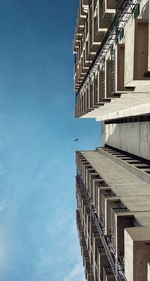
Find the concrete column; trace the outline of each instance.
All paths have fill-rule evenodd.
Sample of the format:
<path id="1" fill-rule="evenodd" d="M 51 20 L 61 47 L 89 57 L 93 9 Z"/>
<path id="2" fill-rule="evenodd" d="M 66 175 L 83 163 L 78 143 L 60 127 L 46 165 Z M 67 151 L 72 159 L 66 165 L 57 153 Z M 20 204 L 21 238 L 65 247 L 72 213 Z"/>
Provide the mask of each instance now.
<path id="1" fill-rule="evenodd" d="M 150 263 L 148 263 L 147 266 L 147 281 L 150 281 Z"/>
<path id="2" fill-rule="evenodd" d="M 147 264 L 150 260 L 150 228 L 142 227 L 132 227 L 134 228 L 129 228 L 125 229 L 125 277 L 126 277 L 128 281 L 147 281 Z"/>

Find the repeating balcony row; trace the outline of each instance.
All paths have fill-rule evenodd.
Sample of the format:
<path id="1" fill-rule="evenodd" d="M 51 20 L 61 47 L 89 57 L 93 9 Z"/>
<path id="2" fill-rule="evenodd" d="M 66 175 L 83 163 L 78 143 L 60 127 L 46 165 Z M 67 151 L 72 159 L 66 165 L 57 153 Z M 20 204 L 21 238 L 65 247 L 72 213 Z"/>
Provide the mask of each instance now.
<path id="1" fill-rule="evenodd" d="M 107 60 L 106 58 L 97 69 L 94 75 L 88 81 L 86 85 L 82 90 L 76 97 L 76 116 L 78 117 L 83 116 L 95 109 L 104 106 L 104 104 L 109 102 L 112 98 L 120 97 L 121 93 L 127 92 L 138 91 L 145 92 L 149 92 L 150 81 L 148 75 L 148 42 L 144 38 L 137 44 L 134 45 L 135 49 L 132 54 L 131 46 L 125 42 L 125 44 L 118 44 L 111 50 L 107 56 Z M 137 28 L 136 35 L 139 38 L 141 38 L 141 33 L 143 37 L 143 28 L 147 30 L 147 22 L 140 20 L 135 20 Z M 148 38 L 146 32 L 144 37 Z"/>
<path id="2" fill-rule="evenodd" d="M 81 75 L 83 70 L 83 76 L 88 68 L 98 49 L 110 24 L 112 20 L 112 16 L 114 15 L 115 11 L 115 7 L 116 5 L 114 0 L 106 0 L 102 1 L 98 0 L 92 0 L 86 7 L 86 13 L 83 5 L 83 1 L 80 1 L 80 6 L 74 39 L 74 51 L 76 59 L 75 60 L 75 66 L 74 73 L 75 71 L 76 80 L 78 80 L 77 76 Z"/>
<path id="3" fill-rule="evenodd" d="M 149 244 L 147 244 L 150 239 L 150 230 L 136 226 L 142 225 L 142 222 L 144 222 L 145 218 L 142 221 L 142 216 L 150 217 L 150 207 L 145 210 L 145 214 L 140 213 L 139 203 L 142 204 L 142 200 L 141 196 L 135 198 L 138 200 L 137 209 L 134 210 L 134 212 L 129 211 L 122 201 L 124 195 L 122 189 L 122 196 L 120 197 L 113 192 L 110 187 L 105 185 L 101 185 L 101 177 L 93 168 L 83 156 L 83 155 L 78 153 L 77 156 L 78 170 L 80 174 L 80 180 L 77 181 L 77 202 L 80 212 L 82 219 L 82 224 L 85 229 L 85 236 L 89 230 L 89 224 L 88 220 L 90 217 L 90 209 L 85 198 L 85 192 L 89 195 L 91 207 L 94 208 L 100 224 L 102 226 L 104 234 L 106 238 L 108 243 L 112 247 L 112 251 L 114 256 L 118 261 L 118 265 L 122 267 L 122 271 L 125 259 L 125 275 L 128 280 L 148 281 L 147 264 L 150 260 L 150 248 Z M 134 248 L 132 250 L 128 248 L 129 239 L 134 244 Z M 138 255 L 141 255 L 141 265 L 140 269 L 142 273 L 139 274 L 139 266 Z M 128 203 L 133 200 L 133 196 L 129 192 L 129 196 L 126 201 Z M 135 264 L 133 262 L 132 257 L 129 264 L 128 260 L 130 255 L 134 256 Z M 137 241 L 135 237 L 135 233 L 139 233 Z M 150 225 L 150 221 L 147 222 L 148 228 Z M 140 237 L 141 232 L 143 232 L 143 237 Z M 124 231 L 126 228 L 125 235 L 124 237 Z M 82 188 L 82 180 L 84 186 Z M 139 222 L 137 218 L 141 218 Z M 145 236 L 145 240 L 142 238 Z M 142 249 L 145 251 L 142 253 Z M 132 273 L 134 275 L 131 277 Z M 143 193 L 145 192 L 143 189 Z M 126 194 L 125 190 L 124 194 Z"/>
<path id="4" fill-rule="evenodd" d="M 142 0 L 137 14 L 134 14 L 127 23 L 124 29 L 120 29 L 116 34 L 116 39 L 112 45 L 112 48 L 118 42 L 125 45 L 120 52 L 120 54 L 116 55 L 116 64 L 119 63 L 121 57 L 123 62 L 124 86 L 127 87 L 133 87 L 141 85 L 140 81 L 149 80 L 150 57 L 148 52 L 150 44 L 149 43 L 149 19 L 148 0 L 147 1 Z M 101 17 L 105 20 L 109 21 L 105 28 L 101 28 L 101 32 L 98 32 L 99 36 L 95 38 L 94 31 L 89 24 L 85 24 L 84 32 L 80 33 L 80 39 L 78 39 L 78 47 L 76 53 L 75 65 L 74 70 L 74 74 L 75 90 L 78 91 L 82 82 L 87 74 L 89 67 L 95 56 L 105 36 L 106 31 L 110 24 L 111 19 L 109 18 Z M 94 15 L 92 20 L 91 25 L 94 24 Z M 108 60 L 108 54 L 106 51 L 106 56 Z M 100 11 L 96 14 L 100 16 Z M 145 6 L 143 3 L 146 2 Z M 118 81 L 120 81 L 119 78 L 118 76 Z"/>
<path id="5" fill-rule="evenodd" d="M 76 213 L 76 221 L 78 232 L 79 239 L 80 243 L 81 251 L 81 255 L 83 259 L 83 263 L 85 270 L 85 274 L 87 281 L 94 281 L 93 273 L 92 270 L 92 266 L 90 260 L 90 256 L 87 245 L 86 240 L 84 234 L 84 229 L 83 229 L 81 220 L 79 210 L 77 210 Z"/>
<path id="6" fill-rule="evenodd" d="M 125 256 L 124 255 L 124 228 L 126 227 L 135 226 L 134 220 L 135 222 L 134 216 L 129 212 L 127 212 L 127 208 L 123 205 L 119 198 L 115 196 L 115 195 L 109 187 L 108 188 L 96 185 L 95 184 L 95 189 L 96 189 L 95 193 L 97 193 L 97 204 L 94 204 L 93 198 L 91 196 L 92 203 L 91 203 L 93 206 L 98 218 L 100 223 L 101 223 L 104 233 L 107 236 L 111 236 L 112 238 L 113 251 L 115 256 L 119 259 L 120 259 Z M 90 217 L 90 209 L 86 202 L 84 193 L 81 188 L 81 185 L 77 187 L 77 205 L 81 213 L 82 221 L 83 226 L 85 230 L 85 236 L 89 236 L 87 234 L 89 231 L 89 224 L 88 220 Z M 117 216 L 119 217 L 118 221 L 118 225 L 116 225 L 115 221 Z"/>
<path id="7" fill-rule="evenodd" d="M 93 0 L 85 1 L 88 3 L 85 5 L 83 4 L 84 0 L 81 0 L 77 17 L 74 39 L 74 52 L 78 54 L 80 52 L 80 48 L 85 42 L 86 41 L 82 41 L 82 37 L 85 39 L 87 39 L 88 34 L 91 35 L 90 42 L 90 44 L 92 48 L 94 44 L 98 45 L 100 41 L 99 41 L 101 33 L 102 32 L 106 32 L 109 25 L 115 12 L 116 5 L 115 0 Z M 92 50 L 96 52 L 96 49 Z"/>
<path id="8" fill-rule="evenodd" d="M 142 230 L 144 230 L 137 226 L 137 222 L 134 217 L 131 213 L 127 211 L 127 209 L 123 207 L 119 199 L 117 198 L 113 198 L 110 190 L 104 193 L 105 200 L 108 200 L 108 205 L 104 203 L 104 207 L 103 212 L 106 209 L 110 211 L 110 213 L 107 213 L 106 220 L 107 218 L 107 226 L 110 222 L 110 217 L 112 222 L 111 227 L 109 234 L 106 234 L 107 229 L 104 223 L 104 216 L 101 217 L 100 224 L 102 226 L 106 241 L 112 254 L 115 260 L 118 260 L 117 265 L 120 270 L 124 271 L 124 247 L 126 252 L 125 261 L 125 275 L 128 281 L 131 280 L 135 280 L 141 281 L 148 280 L 147 265 L 150 260 L 150 249 L 148 239 L 144 241 L 142 236 L 142 241 L 138 240 L 134 235 Z M 92 246 L 93 248 L 92 232 L 91 227 L 96 232 L 96 228 L 95 224 L 93 220 L 91 222 L 91 216 L 90 209 L 83 197 L 84 203 L 84 213 L 80 212 L 82 219 L 82 223 L 87 243 L 87 246 L 91 255 L 90 263 L 92 263 L 93 252 L 91 250 Z M 130 255 L 127 248 L 129 241 L 134 241 L 134 248 L 130 250 Z M 129 267 L 128 259 L 132 258 L 131 257 L 131 251 L 133 251 L 132 254 L 134 257 L 135 264 L 132 262 Z M 109 266 L 108 259 L 106 255 L 105 251 L 101 250 L 103 252 L 107 262 L 107 266 Z M 128 272 L 133 272 L 133 279 L 131 279 L 130 275 L 128 279 Z M 142 264 L 142 267 L 140 267 L 142 274 L 139 275 L 139 264 Z M 101 267 L 101 279 L 103 275 L 102 267 L 98 266 L 99 270 Z M 127 233 L 135 234 L 129 238 Z M 124 230 L 126 230 L 125 233 L 125 240 L 124 237 Z M 147 238 L 150 233 L 148 231 Z M 131 228 L 133 229 L 133 233 L 132 233 Z M 97 238 L 100 236 L 97 234 Z M 94 279 L 96 281 L 100 279 Z M 140 255 L 140 260 L 138 259 Z"/>
<path id="9" fill-rule="evenodd" d="M 99 281 L 103 280 L 104 281 L 108 280 L 111 281 L 115 281 L 115 279 L 108 260 L 107 256 L 100 237 L 95 224 L 93 220 L 92 221 L 90 216 L 89 215 L 89 220 L 90 230 L 88 233 L 88 238 L 87 235 L 85 239 L 84 233 L 86 232 L 85 228 L 82 224 L 82 221 L 81 216 L 79 210 L 77 210 L 77 226 L 81 249 L 81 254 L 83 258 L 83 264 L 85 268 L 85 275 L 87 280 L 90 281 Z"/>
<path id="10" fill-rule="evenodd" d="M 86 114 L 86 113 L 90 112 L 96 108 L 98 108 L 102 106 L 104 106 L 105 103 L 109 102 L 113 92 L 115 92 L 115 67 L 114 60 L 108 60 L 106 61 L 105 61 L 101 69 L 99 69 L 93 78 L 89 83 L 82 93 L 76 97 L 76 117 L 79 117 Z M 110 79 L 110 78 L 110 73 L 112 77 L 112 79 Z M 121 84 L 121 79 L 119 83 Z"/>

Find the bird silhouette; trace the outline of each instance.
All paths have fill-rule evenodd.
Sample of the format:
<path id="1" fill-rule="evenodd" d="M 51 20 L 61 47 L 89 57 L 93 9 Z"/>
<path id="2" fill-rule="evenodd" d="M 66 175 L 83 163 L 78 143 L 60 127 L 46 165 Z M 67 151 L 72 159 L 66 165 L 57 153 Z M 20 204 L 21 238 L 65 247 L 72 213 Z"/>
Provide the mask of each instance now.
<path id="1" fill-rule="evenodd" d="M 76 139 L 74 140 L 75 142 L 79 140 L 80 139 Z"/>

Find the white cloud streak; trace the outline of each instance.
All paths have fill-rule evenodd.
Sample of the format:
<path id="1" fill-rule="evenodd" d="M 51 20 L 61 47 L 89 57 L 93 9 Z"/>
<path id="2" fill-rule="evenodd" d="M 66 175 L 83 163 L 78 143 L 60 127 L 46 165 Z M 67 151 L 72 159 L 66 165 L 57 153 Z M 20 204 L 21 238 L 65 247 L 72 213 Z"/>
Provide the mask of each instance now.
<path id="1" fill-rule="evenodd" d="M 77 281 L 82 281 L 86 280 L 84 278 L 83 269 L 82 265 L 78 263 L 79 264 L 76 264 L 73 268 L 68 274 L 66 277 L 64 277 L 63 281 L 74 281 L 79 280 Z"/>

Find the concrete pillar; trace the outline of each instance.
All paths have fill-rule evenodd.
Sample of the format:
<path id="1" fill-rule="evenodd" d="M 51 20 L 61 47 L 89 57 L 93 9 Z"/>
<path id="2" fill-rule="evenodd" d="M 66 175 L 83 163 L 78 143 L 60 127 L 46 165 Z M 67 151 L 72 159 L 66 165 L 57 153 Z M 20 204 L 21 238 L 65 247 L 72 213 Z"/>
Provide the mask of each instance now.
<path id="1" fill-rule="evenodd" d="M 147 281 L 150 281 L 150 263 L 148 263 L 147 266 Z"/>
<path id="2" fill-rule="evenodd" d="M 150 228 L 142 227 L 133 227 L 131 228 L 126 228 L 125 231 L 125 277 L 126 277 L 128 281 L 147 281 L 147 264 L 150 260 Z"/>

